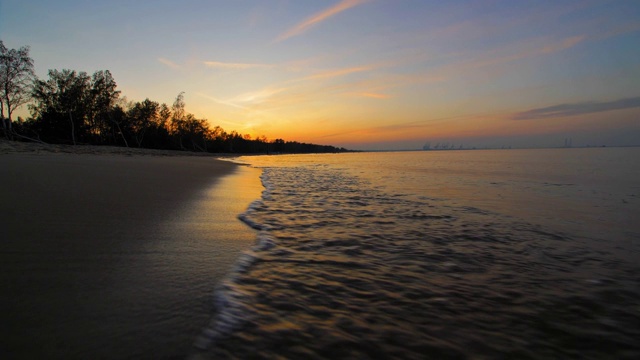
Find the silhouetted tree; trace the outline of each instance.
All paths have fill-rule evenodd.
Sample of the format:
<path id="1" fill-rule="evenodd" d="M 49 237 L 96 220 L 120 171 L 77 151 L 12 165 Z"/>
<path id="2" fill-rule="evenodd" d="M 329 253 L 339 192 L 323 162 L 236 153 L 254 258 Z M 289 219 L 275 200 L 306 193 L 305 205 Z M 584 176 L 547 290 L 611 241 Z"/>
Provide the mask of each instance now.
<path id="1" fill-rule="evenodd" d="M 124 146 L 129 147 L 129 146 L 124 130 L 128 125 L 128 119 L 124 110 L 120 104 L 117 104 L 110 110 L 109 115 L 109 121 L 113 126 L 111 130 L 113 140 L 114 139 L 122 139 Z"/>
<path id="2" fill-rule="evenodd" d="M 128 125 L 129 131 L 135 140 L 138 147 L 142 147 L 143 142 L 146 134 L 154 129 L 158 128 L 160 124 L 159 113 L 160 105 L 156 102 L 146 99 L 142 102 L 137 102 L 127 111 Z"/>
<path id="3" fill-rule="evenodd" d="M 86 96 L 88 113 L 87 116 L 89 131 L 93 138 L 99 143 L 106 144 L 108 135 L 113 133 L 112 131 L 113 123 L 110 119 L 111 112 L 119 96 L 120 91 L 116 90 L 117 85 L 109 70 L 101 71 L 95 71 L 91 79 L 91 87 L 87 98 Z"/>
<path id="4" fill-rule="evenodd" d="M 183 145 L 183 136 L 185 125 L 185 111 L 184 92 L 180 92 L 176 98 L 172 106 L 172 115 L 169 128 L 171 135 L 178 140 L 178 145 L 181 150 L 185 150 L 185 147 Z"/>
<path id="5" fill-rule="evenodd" d="M 207 119 L 200 119 L 185 110 L 184 92 L 179 93 L 171 107 L 148 99 L 141 102 L 131 102 L 119 97 L 120 93 L 116 88 L 116 83 L 109 71 L 97 71 L 90 77 L 85 72 L 49 70 L 47 80 L 35 80 L 32 92 L 33 103 L 30 107 L 33 118 L 19 124 L 21 130 L 53 142 L 70 142 L 75 145 L 79 142 L 125 146 L 132 144 L 142 147 L 210 152 L 253 153 L 264 153 L 329 152 L 346 151 L 335 147 L 284 141 L 280 139 L 270 142 L 264 135 L 253 138 L 247 134 L 241 134 L 235 131 L 227 132 L 219 126 L 211 127 Z"/>
<path id="6" fill-rule="evenodd" d="M 5 135 L 9 137 L 12 131 L 12 114 L 14 110 L 29 101 L 30 95 L 30 86 L 35 75 L 34 70 L 34 64 L 29 55 L 30 48 L 26 46 L 17 49 L 7 49 L 1 39 L 0 42 L 0 118 Z M 7 111 L 7 120 L 5 120 L 5 107 Z"/>
<path id="7" fill-rule="evenodd" d="M 273 143 L 273 151 L 279 153 L 284 152 L 285 150 L 285 141 L 282 139 L 275 139 Z"/>
<path id="8" fill-rule="evenodd" d="M 72 142 L 75 146 L 78 131 L 81 135 L 84 131 L 85 119 L 90 106 L 90 77 L 84 72 L 78 72 L 65 69 L 61 71 L 55 70 L 49 70 L 48 74 L 50 78 L 46 81 L 38 80 L 35 83 L 32 95 L 36 103 L 32 108 L 33 114 L 40 117 L 46 126 L 53 126 L 60 127 L 63 116 L 67 118 Z"/>
<path id="9" fill-rule="evenodd" d="M 197 119 L 193 114 L 188 114 L 185 119 L 184 124 L 183 122 L 182 137 L 191 145 L 191 150 L 196 151 L 207 151 L 207 141 L 210 137 L 210 133 L 209 126 L 207 120 L 203 119 Z"/>
<path id="10" fill-rule="evenodd" d="M 79 139 L 86 142 L 103 144 L 113 142 L 114 133 L 121 133 L 119 122 L 114 120 L 113 116 L 114 106 L 119 96 L 114 79 L 109 71 L 96 71 L 91 78 L 84 72 L 78 72 L 66 69 L 61 71 L 55 70 L 48 70 L 49 80 L 35 80 L 32 92 L 32 97 L 35 101 L 31 107 L 32 115 L 38 119 L 40 130 L 59 139 L 66 137 L 59 130 L 66 127 L 72 143 L 76 144 Z"/>

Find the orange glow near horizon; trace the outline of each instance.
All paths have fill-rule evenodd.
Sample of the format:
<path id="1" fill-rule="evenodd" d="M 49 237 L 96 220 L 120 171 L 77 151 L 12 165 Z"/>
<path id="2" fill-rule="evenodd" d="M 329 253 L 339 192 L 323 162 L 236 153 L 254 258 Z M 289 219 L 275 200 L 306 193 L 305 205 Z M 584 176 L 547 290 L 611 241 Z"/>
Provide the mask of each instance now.
<path id="1" fill-rule="evenodd" d="M 186 110 L 222 129 L 255 136 L 366 149 L 415 147 L 436 139 L 477 142 L 517 138 L 523 146 L 549 146 L 566 137 L 575 137 L 578 143 L 610 141 L 612 145 L 640 145 L 640 83 L 634 80 L 640 78 L 640 22 L 632 16 L 640 5 L 628 1 L 609 4 L 575 2 L 526 4 L 498 1 L 489 11 L 477 6 L 457 6 L 445 2 L 411 4 L 363 0 L 335 0 L 327 2 L 293 2 L 272 6 L 250 0 L 241 4 L 218 2 L 191 9 L 171 10 L 176 22 L 185 28 L 185 32 L 174 32 L 153 16 L 138 25 L 145 6 L 133 4 L 129 13 L 81 28 L 73 28 L 76 20 L 105 10 L 105 4 L 84 4 L 68 14 L 49 8 L 62 21 L 31 23 L 32 17 L 16 19 L 0 13 L 0 24 L 6 28 L 8 47 L 31 44 L 38 75 L 45 78 L 47 69 L 75 68 L 80 71 L 111 70 L 124 97 L 137 102 L 146 98 L 170 105 L 179 92 L 185 91 Z M 54 41 L 38 40 L 38 30 L 60 32 Z M 30 116 L 26 105 L 15 113 L 23 117 Z M 104 29 L 129 29 L 112 34 Z M 158 14 L 170 11 L 159 5 Z M 87 39 L 104 38 L 99 44 Z M 602 14 L 597 22 L 593 14 Z"/>

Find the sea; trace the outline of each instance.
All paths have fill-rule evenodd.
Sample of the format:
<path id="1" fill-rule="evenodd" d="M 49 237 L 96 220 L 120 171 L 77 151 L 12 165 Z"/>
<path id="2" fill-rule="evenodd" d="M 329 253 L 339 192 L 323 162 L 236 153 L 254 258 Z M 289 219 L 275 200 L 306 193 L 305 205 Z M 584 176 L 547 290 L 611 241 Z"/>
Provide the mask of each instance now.
<path id="1" fill-rule="evenodd" d="M 214 311 L 211 321 L 195 341 L 193 356 L 214 358 L 367 359 L 542 359 L 561 358 L 600 359 L 640 359 L 640 148 L 585 148 L 379 152 L 299 155 L 243 156 L 232 160 L 260 170 L 264 192 L 238 218 L 258 232 L 255 245 L 240 256 L 229 276 L 214 290 Z"/>

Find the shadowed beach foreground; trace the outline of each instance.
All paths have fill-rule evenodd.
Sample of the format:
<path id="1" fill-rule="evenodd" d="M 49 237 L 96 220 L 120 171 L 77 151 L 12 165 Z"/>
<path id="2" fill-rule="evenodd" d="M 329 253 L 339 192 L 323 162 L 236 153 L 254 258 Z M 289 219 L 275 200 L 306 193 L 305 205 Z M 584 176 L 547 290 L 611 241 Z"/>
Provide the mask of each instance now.
<path id="1" fill-rule="evenodd" d="M 3 312 L 1 358 L 184 358 L 196 335 L 209 319 L 212 291 L 243 249 L 249 248 L 255 239 L 255 233 L 235 218 L 262 191 L 256 171 L 206 156 L 167 156 L 175 153 L 112 148 L 47 146 L 1 142 L 0 147 L 0 205 L 2 240 L 0 244 L 0 279 L 3 289 L 0 302 Z"/>

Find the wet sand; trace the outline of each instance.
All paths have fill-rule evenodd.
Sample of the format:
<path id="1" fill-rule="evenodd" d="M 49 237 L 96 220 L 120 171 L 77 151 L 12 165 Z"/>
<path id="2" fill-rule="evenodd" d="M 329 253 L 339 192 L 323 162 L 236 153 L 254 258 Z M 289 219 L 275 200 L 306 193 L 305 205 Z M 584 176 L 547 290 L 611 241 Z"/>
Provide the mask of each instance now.
<path id="1" fill-rule="evenodd" d="M 213 289 L 233 264 L 238 255 L 255 241 L 255 233 L 235 218 L 251 201 L 259 197 L 261 189 L 257 171 L 206 156 L 168 156 L 176 153 L 93 147 L 53 147 L 15 144 L 4 142 L 0 144 L 0 228 L 3 235 L 0 244 L 0 281 L 3 287 L 0 303 L 5 315 L 1 327 L 3 342 L 0 358 L 184 358 L 196 335 L 209 319 Z"/>

